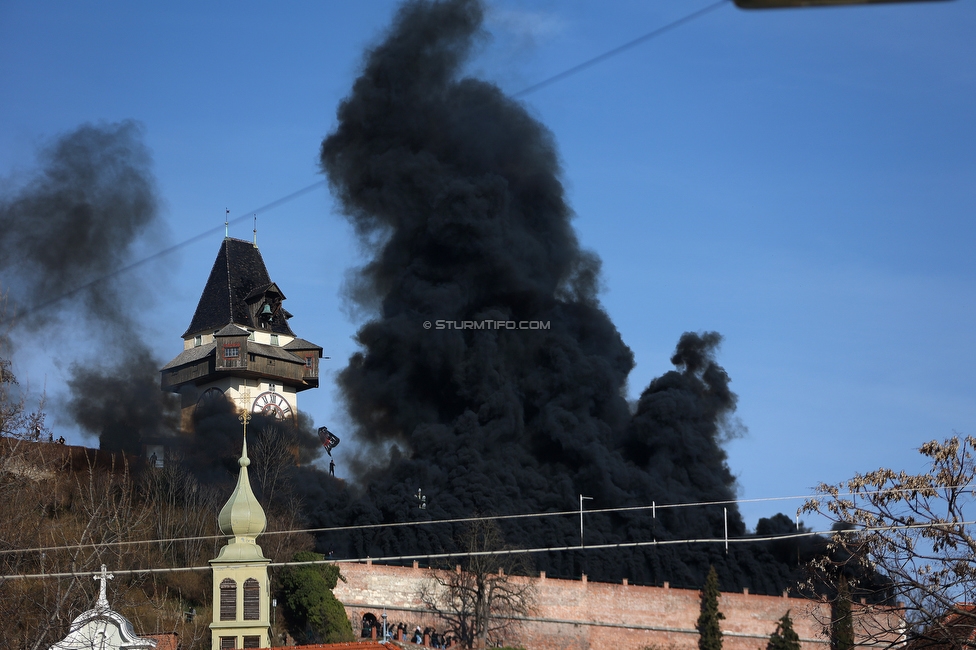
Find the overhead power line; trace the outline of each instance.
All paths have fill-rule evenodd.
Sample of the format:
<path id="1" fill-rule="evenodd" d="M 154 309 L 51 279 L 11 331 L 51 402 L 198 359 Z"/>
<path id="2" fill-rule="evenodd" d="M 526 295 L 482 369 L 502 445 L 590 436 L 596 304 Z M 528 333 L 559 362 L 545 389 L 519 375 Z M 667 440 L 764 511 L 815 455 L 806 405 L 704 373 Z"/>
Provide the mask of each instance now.
<path id="1" fill-rule="evenodd" d="M 556 83 L 603 62 L 670 31 L 678 27 L 689 23 L 728 3 L 730 0 L 720 0 L 699 10 L 693 12 L 617 47 L 594 57 L 541 81 L 513 94 L 517 98 L 530 94 Z"/>
<path id="2" fill-rule="evenodd" d="M 262 536 L 340 532 L 479 522 L 567 516 L 579 517 L 580 509 L 565 511 L 467 517 L 341 526 L 294 529 L 263 532 Z M 833 495 L 821 494 L 766 497 L 743 499 L 658 504 L 654 502 L 648 505 L 588 509 L 584 511 L 586 515 L 664 510 L 693 507 L 722 506 L 736 506 L 749 503 L 761 503 L 861 496 L 866 497 L 882 493 L 917 493 L 924 490 L 917 488 L 878 490 Z M 23 553 L 32 553 L 89 548 L 105 548 L 155 544 L 163 544 L 225 539 L 226 535 L 215 535 L 194 536 L 141 540 L 133 540 L 39 547 L 24 549 L 1 549 L 0 555 Z M 961 486 L 931 486 L 931 489 L 971 489 L 972 483 Z"/>
<path id="3" fill-rule="evenodd" d="M 374 557 L 365 557 L 335 560 L 330 559 L 297 561 L 273 562 L 262 564 L 241 563 L 240 567 L 287 567 L 332 564 L 393 563 L 417 560 L 427 561 L 477 557 L 602 550 L 667 546 L 714 544 L 731 544 L 736 545 L 780 541 L 831 535 L 851 535 L 868 532 L 886 532 L 976 525 L 976 521 L 962 521 L 889 526 L 866 527 L 836 531 L 809 531 L 757 537 L 711 538 L 693 538 L 674 540 L 650 540 L 616 543 L 506 549 Z M 210 566 L 166 567 L 112 570 L 114 575 L 139 575 L 202 571 L 212 571 Z M 92 571 L 72 571 L 44 573 L 0 575 L 0 582 L 7 580 L 66 578 L 92 576 Z"/>
<path id="4" fill-rule="evenodd" d="M 719 0 L 714 3 L 653 30 L 641 36 L 527 87 L 513 94 L 515 98 L 523 97 L 568 78 L 681 26 L 689 23 L 713 11 L 731 0 Z M 218 225 L 133 263 L 119 268 L 48 300 L 28 307 L 12 317 L 13 321 L 47 308 L 90 288 L 104 281 L 136 269 L 152 261 L 166 256 L 183 248 L 220 232 L 222 225 Z M 234 224 L 285 204 L 327 184 L 327 181 L 323 180 L 293 192 L 256 209 L 247 211 L 227 223 Z"/>
<path id="5" fill-rule="evenodd" d="M 13 316 L 12 321 L 42 310 L 98 284 L 138 268 L 150 262 L 168 255 L 196 242 L 218 233 L 226 226 L 221 224 L 159 251 L 149 256 L 100 276 L 86 283 L 46 301 L 31 306 Z M 326 184 L 324 179 L 282 197 L 260 207 L 246 212 L 241 216 L 229 220 L 227 224 L 235 224 L 256 215 L 261 214 L 300 197 Z"/>

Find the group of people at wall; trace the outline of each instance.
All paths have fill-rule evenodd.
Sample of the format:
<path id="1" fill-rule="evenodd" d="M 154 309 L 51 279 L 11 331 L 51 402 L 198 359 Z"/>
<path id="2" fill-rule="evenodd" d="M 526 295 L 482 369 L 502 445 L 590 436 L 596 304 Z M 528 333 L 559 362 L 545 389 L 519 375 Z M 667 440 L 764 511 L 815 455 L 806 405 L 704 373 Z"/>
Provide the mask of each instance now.
<path id="1" fill-rule="evenodd" d="M 390 638 L 400 641 L 409 642 L 422 646 L 432 648 L 449 648 L 455 645 L 455 639 L 448 633 L 441 633 L 431 627 L 421 628 L 418 624 L 411 633 L 410 626 L 403 622 L 393 623 L 387 623 L 387 633 Z M 380 639 L 383 635 L 383 624 L 373 614 L 367 614 L 362 617 L 361 634 L 362 638 Z"/>

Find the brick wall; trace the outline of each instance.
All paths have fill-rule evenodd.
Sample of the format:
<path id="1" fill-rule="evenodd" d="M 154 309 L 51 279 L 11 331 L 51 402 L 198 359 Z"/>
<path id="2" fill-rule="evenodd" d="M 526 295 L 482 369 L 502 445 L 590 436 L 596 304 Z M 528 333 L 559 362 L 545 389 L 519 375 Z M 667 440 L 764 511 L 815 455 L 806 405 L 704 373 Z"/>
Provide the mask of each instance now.
<path id="1" fill-rule="evenodd" d="M 535 578 L 514 577 L 510 579 L 531 582 L 535 588 L 535 606 L 532 616 L 520 621 L 505 642 L 532 650 L 581 650 L 588 649 L 638 650 L 655 645 L 661 649 L 692 650 L 697 648 L 698 636 L 695 625 L 700 609 L 699 591 L 691 590 L 604 583 L 546 578 L 544 574 Z M 829 650 L 829 640 L 825 632 L 830 612 L 829 604 L 806 599 L 722 593 L 719 606 L 726 618 L 721 623 L 724 650 L 763 650 L 780 617 L 789 610 L 803 650 Z M 424 611 L 418 595 L 428 573 L 426 569 L 365 564 L 342 563 L 341 572 L 347 581 L 338 583 L 335 594 L 345 606 L 357 633 L 362 615 L 370 612 L 379 620 L 384 608 L 392 625 L 403 620 L 412 631 L 415 626 L 442 628 L 437 620 Z M 867 643 L 864 631 L 868 626 L 856 626 L 862 643 Z M 860 612 L 875 612 L 871 608 L 854 606 Z M 890 609 L 882 613 L 890 617 Z"/>

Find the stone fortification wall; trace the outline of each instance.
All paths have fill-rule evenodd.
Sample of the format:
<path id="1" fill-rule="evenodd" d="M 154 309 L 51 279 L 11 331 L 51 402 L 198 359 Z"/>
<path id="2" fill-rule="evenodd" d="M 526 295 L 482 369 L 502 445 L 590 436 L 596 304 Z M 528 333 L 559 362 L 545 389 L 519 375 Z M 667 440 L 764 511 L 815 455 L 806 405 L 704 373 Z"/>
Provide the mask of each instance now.
<path id="1" fill-rule="evenodd" d="M 663 650 L 693 650 L 697 648 L 698 635 L 695 626 L 700 609 L 699 591 L 691 590 L 604 583 L 546 578 L 544 574 L 533 578 L 515 577 L 511 579 L 531 582 L 535 588 L 535 605 L 533 615 L 521 621 L 505 643 L 524 646 L 527 650 L 640 649 L 653 645 Z M 720 599 L 720 609 L 726 617 L 721 623 L 724 635 L 723 650 L 763 650 L 780 617 L 789 610 L 804 650 L 829 650 L 829 639 L 825 630 L 830 614 L 829 604 L 805 599 L 751 595 L 747 593 L 722 593 Z M 405 622 L 411 631 L 416 626 L 443 629 L 443 625 L 424 611 L 418 595 L 428 574 L 427 569 L 344 563 L 339 566 L 347 581 L 338 583 L 335 594 L 344 604 L 356 630 L 364 615 L 371 614 L 379 620 L 385 608 L 390 624 Z"/>

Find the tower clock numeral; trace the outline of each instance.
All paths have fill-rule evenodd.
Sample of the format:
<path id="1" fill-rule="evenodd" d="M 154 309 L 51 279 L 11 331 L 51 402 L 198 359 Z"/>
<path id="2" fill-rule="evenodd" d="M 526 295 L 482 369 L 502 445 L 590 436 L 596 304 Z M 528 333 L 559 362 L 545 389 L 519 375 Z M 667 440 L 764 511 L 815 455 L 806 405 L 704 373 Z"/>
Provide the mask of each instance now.
<path id="1" fill-rule="evenodd" d="M 292 407 L 281 393 L 268 391 L 261 394 L 253 401 L 252 412 L 273 416 L 278 419 L 284 419 L 292 416 Z"/>

